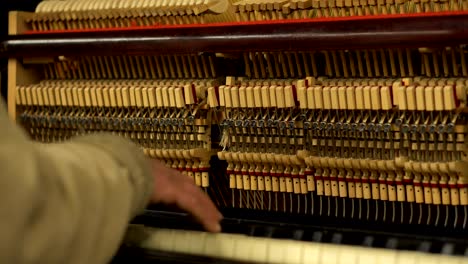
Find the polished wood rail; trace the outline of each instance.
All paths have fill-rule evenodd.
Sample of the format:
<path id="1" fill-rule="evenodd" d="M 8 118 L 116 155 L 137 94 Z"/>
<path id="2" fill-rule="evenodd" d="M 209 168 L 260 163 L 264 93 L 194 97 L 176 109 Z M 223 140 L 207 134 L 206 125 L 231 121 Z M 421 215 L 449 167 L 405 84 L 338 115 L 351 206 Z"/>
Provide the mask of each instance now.
<path id="1" fill-rule="evenodd" d="M 399 15 L 392 15 L 365 17 L 314 19 L 278 21 L 211 24 L 174 26 L 160 26 L 105 30 L 31 32 L 9 38 L 0 44 L 0 57 L 34 57 L 68 55 L 82 55 L 141 54 L 164 54 L 206 52 L 282 51 L 384 48 L 435 47 L 465 44 L 468 43 L 468 12 Z"/>

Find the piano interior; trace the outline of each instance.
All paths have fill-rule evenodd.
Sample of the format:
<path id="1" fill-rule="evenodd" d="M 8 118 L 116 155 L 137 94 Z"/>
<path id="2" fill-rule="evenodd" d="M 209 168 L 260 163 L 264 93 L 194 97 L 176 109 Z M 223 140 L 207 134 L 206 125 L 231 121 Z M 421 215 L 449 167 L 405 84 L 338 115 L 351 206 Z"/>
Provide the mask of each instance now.
<path id="1" fill-rule="evenodd" d="M 161 160 L 189 177 L 208 194 L 225 215 L 222 234 L 207 234 L 186 215 L 172 208 L 151 207 L 130 226 L 128 241 L 116 256 L 116 264 L 125 259 L 183 263 L 468 263 L 468 165 L 466 156 L 468 63 L 467 52 L 468 0 L 149 0 L 129 1 L 107 0 L 48 0 L 40 3 L 34 12 L 10 12 L 9 39 L 4 43 L 2 52 L 8 56 L 8 104 L 10 116 L 25 128 L 33 140 L 45 143 L 60 142 L 81 134 L 107 131 L 135 141 L 147 156 Z"/>

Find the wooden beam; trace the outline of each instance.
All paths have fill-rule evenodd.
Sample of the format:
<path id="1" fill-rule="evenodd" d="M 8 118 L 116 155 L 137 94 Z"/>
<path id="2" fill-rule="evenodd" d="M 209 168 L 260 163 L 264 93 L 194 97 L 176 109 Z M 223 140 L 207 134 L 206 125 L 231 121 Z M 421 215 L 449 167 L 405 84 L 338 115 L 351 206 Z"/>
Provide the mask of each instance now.
<path id="1" fill-rule="evenodd" d="M 8 30 L 8 34 L 11 35 L 19 35 L 24 33 L 32 29 L 28 26 L 27 22 L 33 15 L 33 13 L 28 12 L 14 11 L 9 12 Z"/>

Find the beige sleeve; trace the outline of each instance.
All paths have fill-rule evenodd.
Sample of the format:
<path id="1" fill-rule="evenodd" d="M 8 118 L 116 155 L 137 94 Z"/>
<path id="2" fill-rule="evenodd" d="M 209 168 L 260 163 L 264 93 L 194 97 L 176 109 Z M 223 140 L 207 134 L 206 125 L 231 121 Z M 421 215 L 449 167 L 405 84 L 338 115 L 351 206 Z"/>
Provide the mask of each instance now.
<path id="1" fill-rule="evenodd" d="M 9 120 L 3 104 L 0 99 L 0 166 L 1 170 L 0 183 L 0 263 L 28 263 L 107 263 L 119 247 L 129 221 L 146 207 L 153 185 L 149 162 L 135 145 L 120 138 L 110 135 L 98 135 L 82 137 L 63 144 L 39 144 L 31 142 L 23 131 Z"/>

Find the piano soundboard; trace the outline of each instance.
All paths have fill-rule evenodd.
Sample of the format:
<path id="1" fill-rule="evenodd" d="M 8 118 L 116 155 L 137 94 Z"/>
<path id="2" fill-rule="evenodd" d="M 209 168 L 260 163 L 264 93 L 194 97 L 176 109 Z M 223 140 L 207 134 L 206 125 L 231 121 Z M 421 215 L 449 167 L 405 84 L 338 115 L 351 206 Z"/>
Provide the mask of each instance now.
<path id="1" fill-rule="evenodd" d="M 222 234 L 205 233 L 184 214 L 174 209 L 151 207 L 130 226 L 128 238 L 114 260 L 117 264 L 127 259 L 171 263 L 468 263 L 468 165 L 466 156 L 468 63 L 466 44 L 468 40 L 468 2 L 464 0 L 180 0 L 174 1 L 48 0 L 40 3 L 34 13 L 10 12 L 9 36 L 0 49 L 2 56 L 8 57 L 8 104 L 10 117 L 24 127 L 34 141 L 52 144 L 75 136 L 104 131 L 119 135 L 135 142 L 147 156 L 161 160 L 189 177 L 210 196 L 225 216 Z"/>

